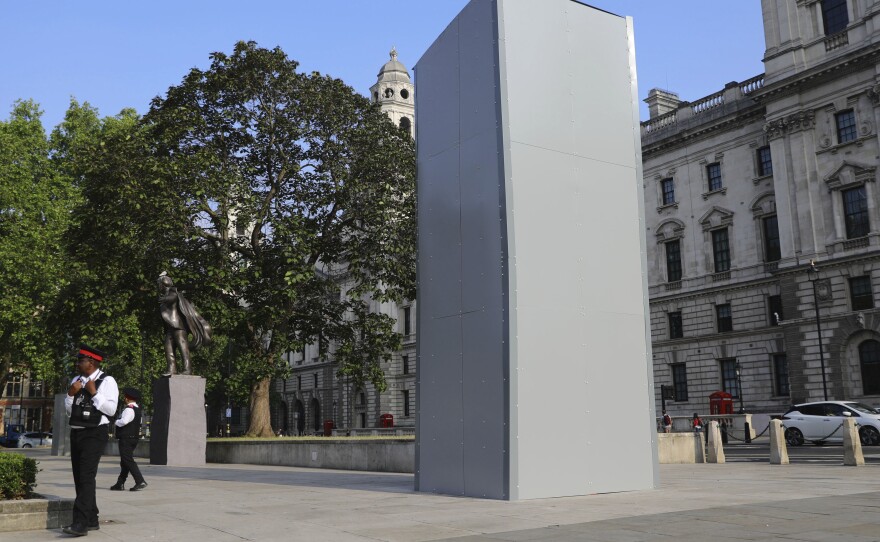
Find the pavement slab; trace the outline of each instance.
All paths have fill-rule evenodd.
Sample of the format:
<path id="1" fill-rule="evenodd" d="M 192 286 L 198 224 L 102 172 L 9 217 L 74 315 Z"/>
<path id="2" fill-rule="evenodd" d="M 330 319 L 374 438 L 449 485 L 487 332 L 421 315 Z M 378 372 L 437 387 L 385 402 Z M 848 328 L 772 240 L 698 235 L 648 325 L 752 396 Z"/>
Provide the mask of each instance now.
<path id="1" fill-rule="evenodd" d="M 142 492 L 110 492 L 119 469 L 117 457 L 103 458 L 97 478 L 102 528 L 89 534 L 90 540 L 149 541 L 225 541 L 412 542 L 435 540 L 498 542 L 538 541 L 659 542 L 775 541 L 780 542 L 880 542 L 880 464 L 852 467 L 810 464 L 775 466 L 752 462 L 660 466 L 660 485 L 654 490 L 513 502 L 457 497 L 414 492 L 412 474 L 360 472 L 267 466 L 210 464 L 192 468 L 140 465 L 149 486 Z M 40 460 L 37 492 L 72 499 L 74 492 L 68 458 L 50 456 L 47 450 L 1 451 L 26 454 Z M 30 542 L 68 539 L 58 530 L 2 533 L 0 541 Z"/>

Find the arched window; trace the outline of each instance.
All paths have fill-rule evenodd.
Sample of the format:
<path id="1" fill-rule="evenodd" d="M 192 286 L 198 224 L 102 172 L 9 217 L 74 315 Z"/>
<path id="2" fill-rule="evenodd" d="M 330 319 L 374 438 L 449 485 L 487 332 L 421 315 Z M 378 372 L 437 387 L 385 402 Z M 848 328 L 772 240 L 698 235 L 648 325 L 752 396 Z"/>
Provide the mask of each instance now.
<path id="1" fill-rule="evenodd" d="M 863 386 L 863 393 L 866 395 L 880 395 L 880 342 L 873 340 L 865 340 L 858 346 L 861 369 Z"/>
<path id="2" fill-rule="evenodd" d="M 404 130 L 408 133 L 411 134 L 411 123 L 410 119 L 406 117 L 402 117 L 400 120 L 399 124 L 400 128 Z"/>

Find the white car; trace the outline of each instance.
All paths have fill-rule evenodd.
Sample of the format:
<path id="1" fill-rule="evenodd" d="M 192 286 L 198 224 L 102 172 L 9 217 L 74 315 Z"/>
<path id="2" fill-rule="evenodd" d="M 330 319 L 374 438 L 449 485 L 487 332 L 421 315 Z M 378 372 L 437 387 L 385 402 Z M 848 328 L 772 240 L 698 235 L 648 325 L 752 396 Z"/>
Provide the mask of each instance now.
<path id="1" fill-rule="evenodd" d="M 21 435 L 18 440 L 18 448 L 29 448 L 43 446 L 52 446 L 52 434 L 50 433 L 29 432 Z"/>
<path id="2" fill-rule="evenodd" d="M 874 408 L 854 401 L 827 401 L 794 405 L 781 418 L 785 429 L 785 437 L 788 445 L 799 446 L 808 441 L 820 446 L 826 442 L 843 442 L 842 422 L 849 417 L 855 419 L 862 445 L 880 445 L 880 412 Z"/>

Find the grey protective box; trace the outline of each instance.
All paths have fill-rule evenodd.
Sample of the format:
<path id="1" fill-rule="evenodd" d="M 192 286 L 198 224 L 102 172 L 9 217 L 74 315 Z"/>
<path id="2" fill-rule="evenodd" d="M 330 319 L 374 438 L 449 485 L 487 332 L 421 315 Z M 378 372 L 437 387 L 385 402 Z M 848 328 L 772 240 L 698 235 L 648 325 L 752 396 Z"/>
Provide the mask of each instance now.
<path id="1" fill-rule="evenodd" d="M 472 0 L 429 48 L 416 66 L 419 254 L 416 490 L 510 500 L 646 489 L 657 485 L 657 463 L 647 299 L 644 217 L 635 61 L 631 20 L 570 0 Z"/>
<path id="2" fill-rule="evenodd" d="M 207 428 L 205 408 L 205 393 L 206 379 L 198 376 L 173 375 L 170 377 L 160 378 L 154 381 L 153 390 L 153 410 L 150 441 L 150 463 L 154 465 L 185 466 L 204 466 L 206 461 L 206 440 Z"/>

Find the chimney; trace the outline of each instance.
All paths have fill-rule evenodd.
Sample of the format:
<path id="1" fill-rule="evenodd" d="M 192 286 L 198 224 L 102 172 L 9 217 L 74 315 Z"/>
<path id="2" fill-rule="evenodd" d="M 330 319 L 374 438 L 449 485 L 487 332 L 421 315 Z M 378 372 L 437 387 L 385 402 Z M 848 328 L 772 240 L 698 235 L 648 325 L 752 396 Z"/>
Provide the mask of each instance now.
<path id="1" fill-rule="evenodd" d="M 660 116 L 677 109 L 681 101 L 676 93 L 656 88 L 650 90 L 648 96 L 644 101 L 648 106 L 650 119 Z"/>

